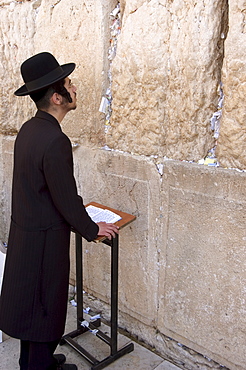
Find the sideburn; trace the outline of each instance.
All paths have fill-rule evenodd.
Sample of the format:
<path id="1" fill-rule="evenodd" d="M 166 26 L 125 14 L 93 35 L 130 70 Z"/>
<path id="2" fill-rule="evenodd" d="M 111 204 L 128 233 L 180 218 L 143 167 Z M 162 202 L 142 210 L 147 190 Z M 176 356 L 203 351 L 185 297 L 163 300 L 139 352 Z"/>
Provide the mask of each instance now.
<path id="1" fill-rule="evenodd" d="M 63 96 L 67 99 L 69 103 L 72 103 L 72 99 L 70 94 L 66 89 L 65 87 L 66 93 L 65 92 Z"/>

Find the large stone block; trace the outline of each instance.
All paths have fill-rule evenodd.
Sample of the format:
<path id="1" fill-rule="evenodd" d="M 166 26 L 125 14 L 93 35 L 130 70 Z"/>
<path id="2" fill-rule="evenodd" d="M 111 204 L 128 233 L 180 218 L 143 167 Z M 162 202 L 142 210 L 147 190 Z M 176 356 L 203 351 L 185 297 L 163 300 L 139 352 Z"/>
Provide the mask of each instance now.
<path id="1" fill-rule="evenodd" d="M 244 51 L 246 42 L 245 13 L 246 2 L 243 0 L 229 0 L 229 7 L 230 11 L 229 16 L 229 31 L 225 44 L 225 55 L 223 67 L 223 77 L 222 79 L 224 87 L 225 99 L 222 118 L 219 141 L 217 151 L 217 155 L 222 166 L 246 169 L 246 127 L 245 123 L 246 119 L 245 106 L 245 102 L 246 90 L 245 86 L 246 66 Z"/>
<path id="2" fill-rule="evenodd" d="M 246 178 L 245 174 L 215 169 L 204 169 L 200 167 L 168 162 L 165 167 L 163 182 L 163 201 L 166 209 L 167 225 L 165 239 L 161 247 L 160 260 L 161 266 L 159 278 L 159 300 L 158 327 L 160 331 L 220 363 L 232 369 L 245 369 L 245 355 L 246 351 L 245 332 L 246 328 L 245 311 L 245 290 L 246 278 L 245 274 L 246 246 L 246 226 L 245 211 L 246 201 L 245 184 Z"/>
<path id="3" fill-rule="evenodd" d="M 223 52 L 223 40 L 220 35 L 225 32 L 227 4 L 224 0 L 214 2 L 146 1 L 123 1 L 122 30 L 118 40 L 117 54 L 112 63 L 113 86 L 113 111 L 111 119 L 111 128 L 107 136 L 107 142 L 110 147 L 133 153 L 148 155 L 154 154 L 178 159 L 197 160 L 205 156 L 208 150 L 215 144 L 209 121 L 217 106 L 217 87 L 220 80 L 220 74 Z"/>
<path id="4" fill-rule="evenodd" d="M 75 62 L 77 67 L 71 77 L 77 88 L 78 101 L 79 101 L 77 110 L 65 118 L 63 125 L 64 129 L 70 137 L 75 137 L 81 141 L 101 146 L 104 144 L 104 127 L 103 116 L 99 111 L 102 94 L 106 88 L 108 64 L 106 43 L 108 45 L 109 33 L 110 11 L 114 8 L 115 0 L 105 1 L 100 1 L 88 0 L 83 2 L 75 0 L 66 0 L 54 2 L 53 0 L 43 0 L 40 5 L 36 21 L 35 46 L 36 52 L 47 50 L 51 52 L 56 56 L 60 63 Z"/>
<path id="5" fill-rule="evenodd" d="M 79 102 L 78 109 L 64 120 L 63 125 L 64 129 L 70 136 L 82 141 L 99 146 L 104 145 L 104 127 L 103 116 L 99 111 L 100 104 L 102 95 L 106 89 L 107 79 L 107 73 L 109 62 L 107 58 L 107 45 L 109 41 L 110 12 L 118 1 L 113 0 L 107 1 L 90 1 L 82 2 L 66 0 L 61 1 L 45 0 L 39 1 L 11 1 L 3 2 L 0 9 L 1 17 L 0 23 L 1 29 L 0 37 L 4 47 L 0 50 L 0 60 L 3 74 L 5 78 L 0 81 L 1 95 L 1 107 L 0 114 L 1 132 L 8 133 L 16 133 L 24 121 L 34 113 L 35 107 L 29 97 L 16 98 L 13 94 L 16 89 L 23 84 L 20 72 L 20 65 L 24 60 L 38 52 L 48 51 L 54 54 L 60 63 L 75 62 L 77 67 L 71 78 L 77 87 L 77 93 Z"/>
<path id="6" fill-rule="evenodd" d="M 95 151 L 80 147 L 76 152 L 76 167 L 80 168 L 77 179 L 81 190 L 81 194 L 85 195 L 84 202 L 95 201 L 137 216 L 135 221 L 120 231 L 119 282 L 119 300 L 120 310 L 150 325 L 156 325 L 157 293 L 157 281 L 158 267 L 157 263 L 158 245 L 160 238 L 157 226 L 160 222 L 159 213 L 159 204 L 160 182 L 158 171 L 153 163 L 147 162 L 140 157 L 135 158 L 101 150 Z M 110 248 L 103 244 L 85 243 L 84 270 L 85 287 L 87 291 L 107 302 L 110 300 Z"/>

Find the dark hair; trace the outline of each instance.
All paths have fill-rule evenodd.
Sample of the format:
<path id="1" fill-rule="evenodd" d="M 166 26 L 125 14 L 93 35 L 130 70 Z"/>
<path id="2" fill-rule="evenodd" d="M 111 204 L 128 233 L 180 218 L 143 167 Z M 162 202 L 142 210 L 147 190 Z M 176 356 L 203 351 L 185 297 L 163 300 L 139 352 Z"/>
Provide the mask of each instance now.
<path id="1" fill-rule="evenodd" d="M 72 99 L 70 94 L 66 89 L 64 86 L 65 82 L 65 78 L 61 80 L 44 89 L 39 91 L 32 94 L 30 94 L 31 99 L 34 101 L 38 109 L 48 109 L 50 105 L 50 99 L 55 92 L 59 94 L 64 97 L 67 101 L 71 103 Z"/>

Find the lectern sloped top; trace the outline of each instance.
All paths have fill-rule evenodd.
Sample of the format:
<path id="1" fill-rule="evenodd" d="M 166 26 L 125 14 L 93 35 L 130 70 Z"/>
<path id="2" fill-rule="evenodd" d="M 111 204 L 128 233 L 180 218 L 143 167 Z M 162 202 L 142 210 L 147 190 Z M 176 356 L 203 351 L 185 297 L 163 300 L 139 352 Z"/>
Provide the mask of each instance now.
<path id="1" fill-rule="evenodd" d="M 108 210 L 120 216 L 121 218 L 119 221 L 115 222 L 115 226 L 116 225 L 121 229 L 136 219 L 136 216 L 133 215 L 128 213 L 117 210 L 107 206 L 101 204 L 96 202 L 91 202 L 85 205 L 87 206 L 84 207 L 93 206 L 103 209 Z M 107 238 L 103 236 L 102 236 L 95 238 L 94 242 L 101 242 Z"/>

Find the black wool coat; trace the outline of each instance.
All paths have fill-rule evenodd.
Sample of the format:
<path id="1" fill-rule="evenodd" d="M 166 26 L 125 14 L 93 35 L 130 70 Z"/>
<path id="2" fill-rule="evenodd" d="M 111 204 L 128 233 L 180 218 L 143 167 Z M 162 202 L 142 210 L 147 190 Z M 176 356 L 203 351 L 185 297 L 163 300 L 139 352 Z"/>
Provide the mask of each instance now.
<path id="1" fill-rule="evenodd" d="M 12 194 L 12 214 L 5 267 L 0 302 L 0 329 L 10 336 L 24 340 L 43 342 L 57 340 L 63 335 L 66 317 L 69 277 L 69 254 L 70 232 L 71 226 L 86 239 L 91 242 L 98 234 L 98 226 L 89 217 L 84 207 L 82 199 L 77 193 L 77 188 L 73 173 L 73 164 L 71 143 L 67 136 L 62 132 L 60 125 L 54 117 L 44 111 L 38 111 L 36 115 L 22 126 L 16 138 L 14 153 L 14 164 Z"/>

